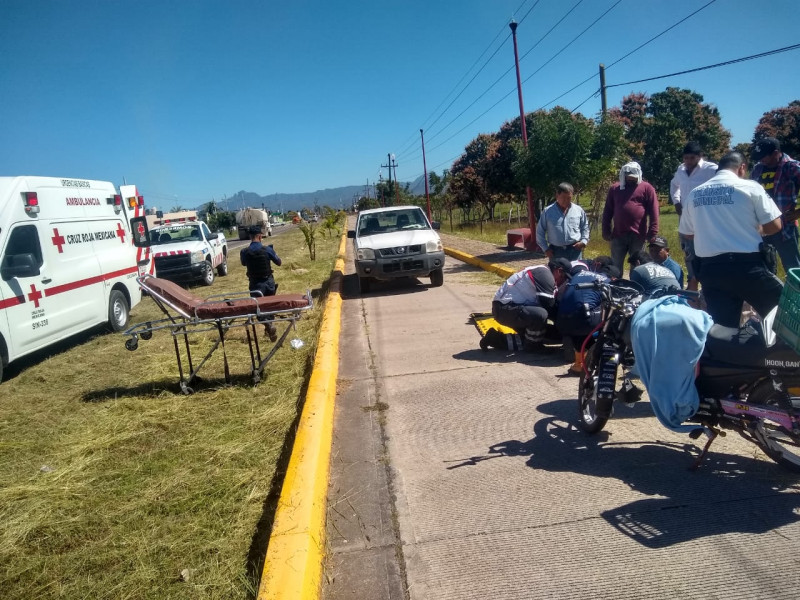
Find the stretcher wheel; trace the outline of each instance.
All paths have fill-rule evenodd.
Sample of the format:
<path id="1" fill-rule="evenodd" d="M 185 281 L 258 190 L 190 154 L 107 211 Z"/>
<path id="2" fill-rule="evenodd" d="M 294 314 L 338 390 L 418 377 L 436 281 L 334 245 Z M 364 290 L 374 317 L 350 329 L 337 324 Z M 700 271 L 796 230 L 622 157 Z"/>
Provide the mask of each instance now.
<path id="1" fill-rule="evenodd" d="M 194 393 L 194 390 L 181 380 L 180 384 L 181 392 L 185 395 L 190 395 Z"/>
<path id="2" fill-rule="evenodd" d="M 134 337 L 127 339 L 125 342 L 125 348 L 130 351 L 135 351 L 138 347 L 138 339 L 135 337 Z"/>
<path id="3" fill-rule="evenodd" d="M 143 340 L 149 340 L 151 339 L 153 335 L 152 331 L 142 331 L 140 335 Z M 146 324 L 148 328 L 152 325 L 148 323 Z"/>

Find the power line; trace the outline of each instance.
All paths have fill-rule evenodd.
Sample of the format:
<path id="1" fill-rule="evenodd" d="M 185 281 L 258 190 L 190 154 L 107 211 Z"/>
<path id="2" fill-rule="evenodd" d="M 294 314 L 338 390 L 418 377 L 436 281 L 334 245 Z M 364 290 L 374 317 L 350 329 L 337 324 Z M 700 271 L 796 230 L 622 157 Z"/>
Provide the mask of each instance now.
<path id="1" fill-rule="evenodd" d="M 501 35 L 505 29 L 505 25 L 503 25 L 494 38 L 480 55 L 464 74 L 451 90 L 431 113 L 423 122 L 421 128 L 430 128 L 441 118 L 458 98 L 467 88 L 477 76 L 488 64 L 497 53 L 502 46 L 502 43 L 475 74 L 448 106 L 430 125 L 425 125 L 456 90 L 464 80 L 490 49 Z M 416 133 L 413 133 L 401 146 L 401 150 L 398 154 L 400 157 L 416 140 Z M 541 0 L 536 0 L 533 5 L 523 17 L 525 19 Z M 520 11 L 529 0 L 523 0 L 516 12 Z"/>
<path id="2" fill-rule="evenodd" d="M 676 27 L 714 3 L 717 0 L 710 0 L 709 2 L 675 23 L 669 27 L 635 48 L 606 67 L 607 70 L 646 46 L 663 35 Z M 581 82 L 540 107 L 539 110 L 546 107 L 593 79 L 596 75 L 594 73 Z M 584 103 L 589 99 L 587 98 Z"/>
<path id="3" fill-rule="evenodd" d="M 793 45 L 761 53 L 701 67 L 653 77 L 622 83 L 607 85 L 606 88 L 625 86 L 645 82 L 696 72 L 743 62 L 776 54 L 793 50 L 800 48 L 800 43 Z"/>

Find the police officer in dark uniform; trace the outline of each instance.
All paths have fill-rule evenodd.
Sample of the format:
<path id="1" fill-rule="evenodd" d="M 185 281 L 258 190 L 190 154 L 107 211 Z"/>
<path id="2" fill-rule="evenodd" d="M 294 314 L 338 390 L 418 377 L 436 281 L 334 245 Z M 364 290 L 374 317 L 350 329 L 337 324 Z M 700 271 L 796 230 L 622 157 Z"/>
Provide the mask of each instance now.
<path id="1" fill-rule="evenodd" d="M 271 262 L 280 267 L 282 261 L 276 254 L 272 245 L 264 246 L 262 242 L 263 233 L 260 226 L 254 225 L 249 228 L 251 243 L 240 251 L 240 258 L 242 265 L 246 267 L 250 290 L 253 296 L 271 296 L 276 294 L 277 286 L 274 280 Z M 269 322 L 265 324 L 265 331 L 273 343 L 277 340 L 277 331 L 273 323 Z"/>

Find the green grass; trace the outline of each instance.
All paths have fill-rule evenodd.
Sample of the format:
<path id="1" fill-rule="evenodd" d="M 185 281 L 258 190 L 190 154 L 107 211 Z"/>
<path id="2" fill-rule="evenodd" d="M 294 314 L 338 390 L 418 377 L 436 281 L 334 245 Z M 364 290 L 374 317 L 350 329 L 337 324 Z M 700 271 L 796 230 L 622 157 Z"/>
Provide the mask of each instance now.
<path id="1" fill-rule="evenodd" d="M 125 351 L 123 335 L 99 333 L 81 336 L 62 352 L 25 362 L 20 373 L 0 386 L 0 574 L 2 599 L 57 598 L 226 598 L 254 598 L 264 549 L 264 523 L 271 522 L 267 500 L 285 442 L 295 420 L 315 347 L 322 310 L 318 289 L 332 271 L 339 239 L 319 239 L 316 262 L 310 261 L 299 230 L 269 239 L 285 263 L 275 270 L 281 293 L 315 290 L 317 306 L 299 321 L 297 334 L 306 344 L 296 351 L 286 343 L 269 362 L 264 380 L 255 388 L 248 379 L 249 359 L 243 328 L 231 332 L 226 344 L 236 384 L 225 387 L 220 350 L 201 373 L 205 380 L 190 397 L 179 393 L 171 335 L 158 331 L 135 352 Z M 236 251 L 231 253 L 230 274 L 207 288 L 193 288 L 198 296 L 246 289 L 246 279 Z M 146 299 L 133 310 L 132 323 L 161 317 L 151 300 Z M 209 337 L 191 339 L 194 357 L 209 345 Z"/>
<path id="2" fill-rule="evenodd" d="M 458 211 L 454 211 L 453 229 L 445 218 L 441 223 L 441 232 L 462 237 L 492 243 L 499 246 L 506 246 L 506 232 L 510 229 L 529 226 L 523 216 L 521 224 L 515 216 L 510 223 L 507 218 L 508 212 L 508 207 L 501 207 L 502 213 L 506 217 L 503 221 L 483 222 L 482 232 L 478 223 L 461 223 Z M 678 217 L 672 206 L 666 206 L 661 209 L 659 221 L 659 234 L 666 238 L 669 244 L 671 257 L 677 262 L 686 273 L 685 258 L 680 248 L 678 232 Z M 590 241 L 584 252 L 585 258 L 592 258 L 599 255 L 610 255 L 610 243 L 603 239 L 599 223 L 591 228 Z"/>

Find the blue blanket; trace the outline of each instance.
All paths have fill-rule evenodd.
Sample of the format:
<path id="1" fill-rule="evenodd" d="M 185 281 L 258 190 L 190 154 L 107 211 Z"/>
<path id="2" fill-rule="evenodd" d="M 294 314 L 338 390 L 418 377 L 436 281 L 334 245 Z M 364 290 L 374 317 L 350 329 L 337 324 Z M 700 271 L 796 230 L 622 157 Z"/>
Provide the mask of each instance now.
<path id="1" fill-rule="evenodd" d="M 707 313 L 691 308 L 685 299 L 673 295 L 643 302 L 634 315 L 631 326 L 631 336 L 637 371 L 648 392 L 655 415 L 665 427 L 678 432 L 688 432 L 696 429 L 697 425 L 682 425 L 683 421 L 692 416 L 698 410 L 699 398 L 694 382 L 696 365 L 702 353 L 708 332 L 714 322 Z"/>

